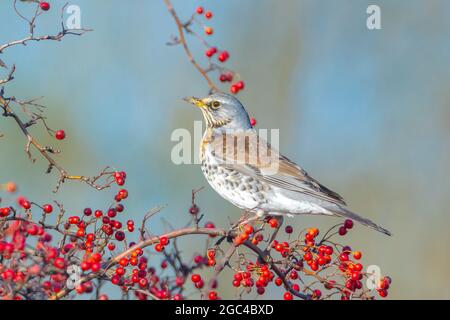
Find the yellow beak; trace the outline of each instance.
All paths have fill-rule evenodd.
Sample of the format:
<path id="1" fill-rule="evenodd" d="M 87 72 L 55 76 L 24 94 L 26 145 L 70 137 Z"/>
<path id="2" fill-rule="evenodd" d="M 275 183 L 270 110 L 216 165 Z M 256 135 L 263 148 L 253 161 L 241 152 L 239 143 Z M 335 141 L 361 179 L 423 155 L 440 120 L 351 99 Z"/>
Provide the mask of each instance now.
<path id="1" fill-rule="evenodd" d="M 200 108 L 205 108 L 206 104 L 202 101 L 204 100 L 194 97 L 184 97 L 183 100 Z"/>

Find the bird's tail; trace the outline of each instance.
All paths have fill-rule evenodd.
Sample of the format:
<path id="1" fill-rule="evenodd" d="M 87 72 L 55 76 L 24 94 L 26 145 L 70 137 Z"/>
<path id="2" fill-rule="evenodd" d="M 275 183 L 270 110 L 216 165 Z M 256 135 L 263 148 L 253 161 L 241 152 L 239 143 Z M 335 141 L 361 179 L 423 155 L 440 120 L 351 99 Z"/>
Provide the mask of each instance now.
<path id="1" fill-rule="evenodd" d="M 389 236 L 392 236 L 391 232 L 378 225 L 370 220 L 366 218 L 364 218 L 353 212 L 343 207 L 339 206 L 340 207 L 331 209 L 336 215 L 356 221 L 366 226 L 368 226 L 376 230 Z"/>

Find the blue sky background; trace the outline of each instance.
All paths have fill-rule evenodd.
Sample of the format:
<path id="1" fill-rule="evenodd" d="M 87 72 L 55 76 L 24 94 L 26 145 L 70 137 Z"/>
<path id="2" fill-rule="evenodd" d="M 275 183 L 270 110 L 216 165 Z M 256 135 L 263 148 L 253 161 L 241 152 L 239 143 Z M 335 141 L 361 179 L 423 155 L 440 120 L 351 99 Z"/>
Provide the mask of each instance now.
<path id="1" fill-rule="evenodd" d="M 231 52 L 228 66 L 240 72 L 248 87 L 239 96 L 251 115 L 257 118 L 259 128 L 281 128 L 281 152 L 302 165 L 313 176 L 345 197 L 351 208 L 378 222 L 394 233 L 390 239 L 358 225 L 349 237 L 349 241 L 363 251 L 365 265 L 376 264 L 394 279 L 391 298 L 450 298 L 448 267 L 450 262 L 448 229 L 449 225 L 450 96 L 448 88 L 450 78 L 449 49 L 450 23 L 448 17 L 450 2 L 443 0 L 418 1 L 294 0 L 202 1 L 172 0 L 181 18 L 188 18 L 199 4 L 216 13 L 210 24 L 216 29 L 211 42 Z M 180 47 L 165 46 L 176 28 L 162 1 L 73 0 L 82 8 L 82 26 L 93 28 L 94 32 L 78 37 L 67 37 L 61 42 L 44 42 L 11 48 L 0 57 L 6 62 L 17 65 L 16 80 L 7 86 L 7 94 L 23 98 L 43 96 L 49 123 L 54 128 L 64 128 L 68 135 L 66 141 L 56 143 L 34 128 L 34 134 L 63 151 L 57 158 L 71 173 L 93 175 L 106 164 L 128 171 L 128 214 L 138 220 L 148 209 L 161 204 L 168 205 L 160 217 L 179 227 L 187 220 L 191 189 L 207 185 L 197 165 L 174 166 L 170 160 L 171 147 L 170 135 L 175 128 L 193 128 L 193 120 L 200 120 L 202 115 L 181 101 L 183 96 L 207 94 L 206 83 L 188 62 Z M 95 192 L 83 185 L 68 182 L 57 195 L 51 193 L 56 179 L 54 175 L 45 175 L 45 162 L 30 163 L 23 151 L 23 138 L 11 121 L 3 119 L 0 128 L 5 137 L 0 139 L 0 181 L 16 180 L 24 194 L 44 202 L 54 199 L 63 201 L 66 207 L 78 213 L 86 206 L 101 207 L 109 202 L 111 191 Z M 229 218 L 239 218 L 239 210 L 226 203 L 208 187 L 197 199 L 207 218 L 225 227 Z M 0 6 L 0 43 L 23 37 L 27 33 L 26 25 L 13 14 L 11 1 L 1 1 Z M 51 1 L 53 8 L 39 19 L 37 32 L 54 34 L 59 31 L 59 11 L 62 1 Z M 370 31 L 366 28 L 366 8 L 370 3 L 381 6 L 382 30 Z M 334 224 L 338 219 L 318 217 L 299 217 L 289 222 L 296 227 L 315 226 L 326 228 Z M 184 243 L 186 255 L 190 255 L 198 242 L 193 237 Z M 161 219 L 155 219 L 152 231 L 159 234 L 165 227 Z M 201 49 L 192 38 L 194 51 L 204 65 Z"/>

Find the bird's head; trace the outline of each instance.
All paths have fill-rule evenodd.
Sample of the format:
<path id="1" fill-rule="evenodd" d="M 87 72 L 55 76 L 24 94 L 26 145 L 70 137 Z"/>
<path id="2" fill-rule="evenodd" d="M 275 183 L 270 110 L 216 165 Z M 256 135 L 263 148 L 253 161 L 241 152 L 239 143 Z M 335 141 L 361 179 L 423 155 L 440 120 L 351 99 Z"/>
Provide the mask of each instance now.
<path id="1" fill-rule="evenodd" d="M 184 100 L 200 108 L 202 112 L 208 127 L 219 130 L 247 130 L 252 128 L 249 117 L 245 109 L 238 99 L 231 95 L 223 93 L 215 93 L 203 98 L 198 98 L 192 97 L 184 98 Z"/>

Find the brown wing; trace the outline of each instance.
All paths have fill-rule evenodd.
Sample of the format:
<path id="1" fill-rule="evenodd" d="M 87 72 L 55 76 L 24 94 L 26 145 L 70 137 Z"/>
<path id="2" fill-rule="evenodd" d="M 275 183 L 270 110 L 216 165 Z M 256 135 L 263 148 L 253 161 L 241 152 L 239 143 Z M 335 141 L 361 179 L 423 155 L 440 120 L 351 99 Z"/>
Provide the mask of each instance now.
<path id="1" fill-rule="evenodd" d="M 345 205 L 343 198 L 339 195 L 322 185 L 315 179 L 309 176 L 307 172 L 271 147 L 268 142 L 259 137 L 255 132 L 251 131 L 230 135 L 225 135 L 213 136 L 209 141 L 209 147 L 211 147 L 212 153 L 220 164 L 226 167 L 239 171 L 244 174 L 260 179 L 271 185 L 291 191 L 309 195 L 323 200 L 342 205 Z"/>

